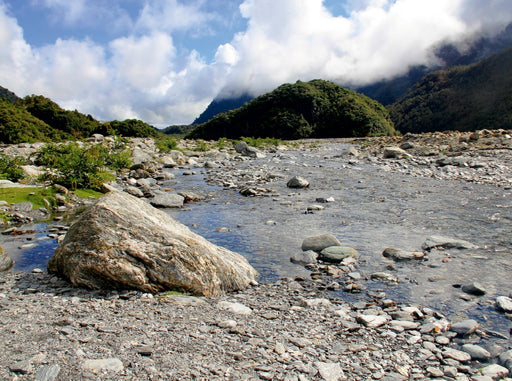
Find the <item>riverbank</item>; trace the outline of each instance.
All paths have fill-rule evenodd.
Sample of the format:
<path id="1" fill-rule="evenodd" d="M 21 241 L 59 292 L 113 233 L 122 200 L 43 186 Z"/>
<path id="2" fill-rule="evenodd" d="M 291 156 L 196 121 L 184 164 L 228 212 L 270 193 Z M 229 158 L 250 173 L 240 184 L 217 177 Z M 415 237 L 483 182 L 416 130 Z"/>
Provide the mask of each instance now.
<path id="1" fill-rule="evenodd" d="M 43 272 L 0 274 L 1 336 L 7 349 L 0 356 L 0 379 L 15 379 L 264 379 L 311 380 L 336 379 L 359 380 L 441 379 L 478 380 L 495 362 L 510 368 L 510 337 L 502 332 L 491 332 L 484 323 L 464 319 L 454 326 L 438 312 L 418 305 L 402 305 L 403 301 L 383 298 L 372 290 L 374 298 L 363 297 L 350 303 L 325 290 L 332 279 L 317 273 L 260 285 L 240 293 L 210 299 L 175 296 L 156 296 L 134 292 L 98 292 L 72 288 L 66 283 Z M 273 213 L 282 208 L 286 216 L 319 216 L 323 228 L 334 229 L 335 225 L 326 225 L 321 210 L 308 209 L 320 192 L 333 192 L 332 184 L 325 190 L 320 187 L 321 179 L 315 179 L 308 193 L 285 189 L 286 176 L 307 173 L 312 167 L 301 166 L 303 156 L 316 166 L 333 163 L 335 173 L 369 166 L 413 176 L 487 184 L 491 187 L 510 190 L 511 166 L 510 135 L 499 132 L 481 132 L 477 135 L 453 133 L 343 141 L 352 147 L 342 151 L 322 150 L 333 141 L 309 141 L 300 146 L 305 156 L 287 154 L 298 147 L 286 146 L 260 150 L 269 157 L 267 165 L 251 165 L 253 158 L 230 149 L 214 148 L 206 152 L 194 151 L 196 142 L 182 142 L 184 153 L 175 153 L 159 158 L 160 166 L 165 161 L 169 174 L 162 178 L 159 170 L 149 171 L 150 166 L 143 166 L 120 178 L 117 186 L 149 198 L 168 192 L 200 172 L 212 183 L 254 197 L 254 207 L 263 208 L 262 199 L 273 199 L 264 224 L 279 233 L 280 220 Z M 439 252 L 439 261 L 431 254 L 429 264 L 446 267 L 462 256 Z M 373 197 L 371 191 L 362 205 L 377 211 L 391 198 Z M 345 182 L 342 186 L 354 193 L 363 191 L 371 182 L 355 177 L 353 183 Z M 385 209 L 397 221 L 390 224 L 402 224 L 403 211 L 391 205 Z M 500 214 L 493 218 L 507 220 L 509 207 L 504 197 Z M 150 144 L 139 142 L 138 154 L 152 155 Z M 219 226 L 219 233 L 229 237 L 230 226 Z M 330 214 L 336 215 L 330 203 L 321 203 Z M 410 205 L 404 214 L 409 219 L 415 205 Z M 233 224 L 243 226 L 232 212 Z M 237 169 L 240 162 L 250 165 L 242 170 Z M 191 192 L 180 192 L 192 200 Z M 294 173 L 286 172 L 293 162 Z M 356 284 L 365 284 L 364 276 Z M 257 226 L 246 224 L 253 231 Z M 478 349 L 466 344 L 478 344 Z M 339 207 L 349 203 L 347 198 Z M 343 280 L 336 279 L 344 288 Z"/>
<path id="2" fill-rule="evenodd" d="M 239 293 L 216 298 L 145 294 L 138 292 L 112 292 L 75 289 L 54 276 L 37 273 L 2 273 L 0 280 L 0 308 L 2 316 L 0 331 L 4 346 L 0 356 L 0 379 L 73 380 L 84 379 L 151 380 L 202 380 L 390 380 L 431 379 L 488 380 L 481 374 L 495 375 L 506 372 L 506 368 L 489 364 L 487 357 L 501 355 L 504 364 L 511 361 L 512 352 L 491 353 L 470 344 L 485 332 L 473 320 L 451 325 L 444 317 L 427 308 L 401 305 L 388 300 L 381 304 L 367 303 L 349 303 L 331 297 L 310 281 L 286 279 L 273 284 L 263 284 Z M 460 350 L 465 342 L 465 352 Z"/>

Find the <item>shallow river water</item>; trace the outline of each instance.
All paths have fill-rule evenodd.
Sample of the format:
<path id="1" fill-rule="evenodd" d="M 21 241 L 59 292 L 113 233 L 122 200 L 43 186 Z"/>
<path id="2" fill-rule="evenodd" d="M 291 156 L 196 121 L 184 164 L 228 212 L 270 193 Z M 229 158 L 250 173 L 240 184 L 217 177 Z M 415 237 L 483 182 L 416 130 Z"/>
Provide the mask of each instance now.
<path id="1" fill-rule="evenodd" d="M 264 158 L 233 164 L 233 169 L 270 172 L 277 179 L 265 186 L 273 190 L 270 196 L 244 197 L 237 190 L 224 188 L 205 182 L 208 175 L 214 178 L 230 172 L 227 168 L 210 174 L 198 168 L 196 175 L 183 175 L 183 170 L 169 170 L 176 175 L 175 189 L 191 191 L 208 198 L 204 201 L 188 204 L 184 210 L 168 210 L 170 215 L 210 241 L 244 255 L 261 274 L 261 281 L 273 281 L 280 277 L 309 276 L 309 271 L 290 262 L 290 256 L 300 251 L 303 239 L 308 236 L 326 233 L 334 234 L 345 245 L 357 249 L 362 255 L 358 270 L 367 281 L 362 282 L 369 290 L 383 290 L 390 299 L 431 307 L 440 311 L 452 319 L 475 318 L 488 328 L 509 336 L 511 322 L 494 309 L 496 296 L 512 293 L 512 190 L 508 188 L 454 181 L 421 178 L 391 172 L 364 160 L 356 161 L 341 153 L 348 147 L 338 144 L 327 144 L 311 150 L 292 150 L 269 154 Z M 478 245 L 480 249 L 437 251 L 428 254 L 424 260 L 394 263 L 382 256 L 382 251 L 389 247 L 407 250 L 421 250 L 422 243 L 431 235 L 439 235 L 466 240 Z M 38 246 L 21 252 L 16 260 L 15 270 L 29 271 L 34 267 L 44 267 L 55 247 L 55 240 L 47 240 L 42 232 Z M 486 287 L 487 295 L 462 301 L 460 286 L 476 281 Z M 400 279 L 400 284 L 392 286 L 370 280 L 370 274 L 379 271 L 388 271 Z M 309 188 L 296 190 L 285 187 L 287 180 L 296 175 L 306 178 L 311 184 Z M 324 209 L 306 214 L 307 207 L 316 203 L 318 197 L 333 197 L 335 202 L 323 203 Z M 335 296 L 353 301 L 364 298 L 364 293 L 354 295 L 338 291 Z M 389 265 L 394 265 L 395 270 L 386 270 Z M 35 225 L 41 230 L 45 225 Z"/>
<path id="2" fill-rule="evenodd" d="M 245 168 L 248 172 L 263 170 L 282 177 L 267 185 L 273 190 L 272 196 L 258 197 L 244 197 L 235 191 L 205 184 L 205 173 L 181 177 L 178 187 L 209 196 L 209 200 L 190 205 L 186 210 L 170 212 L 172 216 L 212 242 L 243 254 L 260 273 L 263 281 L 309 274 L 303 267 L 290 262 L 290 257 L 300 250 L 303 239 L 308 236 L 326 233 L 334 234 L 344 245 L 354 247 L 363 255 L 358 270 L 369 280 L 371 272 L 386 271 L 387 265 L 393 265 L 397 270 L 389 271 L 400 279 L 399 285 L 389 286 L 379 282 L 369 281 L 364 284 L 370 289 L 385 291 L 389 298 L 432 307 L 454 318 L 473 317 L 507 335 L 511 324 L 502 314 L 495 311 L 493 303 L 497 295 L 508 295 L 512 290 L 512 203 L 511 190 L 496 186 L 416 177 L 386 171 L 381 167 L 363 161 L 355 162 L 340 154 L 346 147 L 334 144 L 308 151 L 290 151 L 269 155 L 264 159 L 253 160 L 237 165 L 236 169 Z M 469 241 L 480 247 L 474 250 L 433 251 L 424 260 L 394 263 L 381 255 L 386 247 L 420 251 L 424 241 L 431 235 L 440 235 Z M 487 295 L 468 301 L 462 300 L 460 286 L 477 281 L 487 289 Z M 296 175 L 306 178 L 311 184 L 308 189 L 294 190 L 286 187 L 287 180 Z M 324 210 L 306 213 L 307 207 L 315 203 L 318 197 L 333 197 L 335 201 L 323 204 Z M 336 296 L 354 301 L 361 297 L 339 291 Z"/>

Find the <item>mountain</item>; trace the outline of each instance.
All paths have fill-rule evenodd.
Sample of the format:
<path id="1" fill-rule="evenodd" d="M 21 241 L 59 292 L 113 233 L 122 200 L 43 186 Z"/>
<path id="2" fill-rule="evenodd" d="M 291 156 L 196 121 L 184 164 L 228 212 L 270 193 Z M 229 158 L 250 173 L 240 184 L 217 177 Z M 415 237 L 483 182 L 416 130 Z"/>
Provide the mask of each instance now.
<path id="1" fill-rule="evenodd" d="M 431 68 L 421 65 L 411 67 L 406 74 L 395 78 L 381 81 L 362 87 L 356 87 L 355 90 L 369 97 L 378 101 L 386 106 L 391 105 L 404 95 L 408 90 L 424 76 L 430 72 L 438 70 L 445 70 L 454 66 L 474 64 L 509 47 L 512 47 L 512 22 L 501 32 L 495 36 L 491 37 L 481 37 L 469 43 L 467 49 L 462 50 L 452 43 L 445 43 L 439 46 L 435 51 L 435 55 L 442 64 L 435 68 Z"/>
<path id="2" fill-rule="evenodd" d="M 491 37 L 481 37 L 472 41 L 467 43 L 468 47 L 462 50 L 452 43 L 446 43 L 442 44 L 436 49 L 434 54 L 442 64 L 433 68 L 421 65 L 411 67 L 406 74 L 394 78 L 381 81 L 364 86 L 353 87 L 354 90 L 376 100 L 386 106 L 391 105 L 404 95 L 407 91 L 410 88 L 428 73 L 436 70 L 447 69 L 454 66 L 472 64 L 481 60 L 504 49 L 512 46 L 512 22 L 505 29 L 495 36 Z M 231 97 L 220 99 L 214 99 L 207 108 L 192 124 L 200 124 L 212 119 L 215 115 L 232 110 L 240 107 L 255 98 L 248 94 L 245 94 L 239 97 Z"/>
<path id="3" fill-rule="evenodd" d="M 16 102 L 21 99 L 13 92 L 1 86 L 0 87 L 0 98 L 6 99 L 7 100 L 12 103 Z"/>
<path id="4" fill-rule="evenodd" d="M 194 125 L 201 124 L 208 121 L 220 113 L 239 108 L 248 102 L 255 98 L 248 94 L 243 94 L 243 95 L 235 97 L 219 99 L 215 99 L 209 104 L 207 108 L 192 124 Z"/>
<path id="5" fill-rule="evenodd" d="M 330 82 L 321 80 L 315 80 L 308 82 L 298 81 L 294 84 L 284 84 L 271 92 L 260 96 L 238 109 L 220 114 L 211 120 L 200 125 L 189 134 L 189 138 L 216 139 L 223 137 L 234 139 L 242 137 L 267 137 L 285 139 L 350 137 L 355 136 L 386 135 L 393 135 L 395 131 L 387 110 L 380 104 L 363 95 Z"/>
<path id="6" fill-rule="evenodd" d="M 447 70 L 436 71 L 427 75 L 407 92 L 405 96 L 388 108 L 397 129 L 403 133 L 451 130 L 468 131 L 479 129 L 512 129 L 512 48 L 508 48 L 483 60 L 479 63 L 454 67 Z"/>

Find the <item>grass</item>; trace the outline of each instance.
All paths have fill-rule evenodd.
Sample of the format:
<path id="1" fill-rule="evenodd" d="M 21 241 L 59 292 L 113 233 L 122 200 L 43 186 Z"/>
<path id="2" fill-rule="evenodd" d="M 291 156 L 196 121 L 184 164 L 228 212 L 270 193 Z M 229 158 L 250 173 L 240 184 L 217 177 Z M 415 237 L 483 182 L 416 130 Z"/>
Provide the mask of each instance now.
<path id="1" fill-rule="evenodd" d="M 24 188 L 0 188 L 0 200 L 3 200 L 11 204 L 15 204 L 30 201 L 33 205 L 34 209 L 36 209 L 47 206 L 43 199 L 45 199 L 52 205 L 56 205 L 55 194 L 58 192 L 52 187 L 47 188 L 39 187 L 28 187 Z"/>
<path id="2" fill-rule="evenodd" d="M 77 197 L 85 199 L 86 198 L 99 198 L 103 196 L 105 194 L 98 191 L 91 189 L 77 189 L 72 192 L 77 196 Z"/>
<path id="3" fill-rule="evenodd" d="M 56 190 L 54 187 L 28 187 L 24 188 L 0 188 L 0 200 L 4 200 L 10 204 L 17 204 L 23 202 L 31 202 L 34 209 L 43 208 L 48 208 L 48 204 L 51 206 L 56 206 L 57 202 L 55 198 Z M 78 198 L 98 198 L 104 195 L 103 193 L 90 189 L 78 189 L 73 192 Z M 9 219 L 5 213 L 0 211 L 0 218 L 5 224 Z M 45 200 L 49 203 L 47 204 L 44 200 Z"/>

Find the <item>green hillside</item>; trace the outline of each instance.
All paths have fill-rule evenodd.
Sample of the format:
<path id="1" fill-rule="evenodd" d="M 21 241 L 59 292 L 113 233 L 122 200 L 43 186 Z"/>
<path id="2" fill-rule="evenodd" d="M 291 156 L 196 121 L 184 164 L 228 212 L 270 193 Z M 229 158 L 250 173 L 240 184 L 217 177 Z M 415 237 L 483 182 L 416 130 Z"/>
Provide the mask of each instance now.
<path id="1" fill-rule="evenodd" d="M 72 111 L 64 110 L 56 103 L 49 99 L 39 95 L 32 95 L 12 102 L 12 98 L 0 97 L 0 143 L 15 144 L 25 142 L 54 142 L 86 138 L 96 133 L 107 135 L 120 135 L 126 137 L 155 137 L 160 134 L 155 128 L 140 120 L 130 119 L 123 121 L 114 121 L 103 123 L 96 120 L 90 115 L 82 114 L 76 110 Z M 8 96 L 10 92 L 6 89 L 2 88 Z"/>
<path id="2" fill-rule="evenodd" d="M 273 91 L 255 99 L 238 109 L 220 114 L 211 120 L 200 125 L 187 136 L 191 138 L 216 139 L 223 137 L 234 139 L 242 137 L 268 137 L 284 139 L 348 137 L 359 136 L 394 135 L 395 131 L 387 110 L 379 103 L 365 96 L 327 81 L 319 80 L 314 80 L 306 83 L 299 81 L 294 84 L 284 84 Z"/>
<path id="3" fill-rule="evenodd" d="M 25 142 L 42 142 L 57 141 L 74 138 L 72 136 L 53 128 L 31 114 L 24 108 L 12 103 L 6 99 L 0 98 L 0 142 L 8 144 L 15 144 Z"/>
<path id="4" fill-rule="evenodd" d="M 512 48 L 510 48 L 472 65 L 455 67 L 444 71 L 438 71 L 427 75 L 411 89 L 397 102 L 389 107 L 390 114 L 398 131 L 412 133 L 449 130 L 469 131 L 481 129 L 512 129 Z"/>

